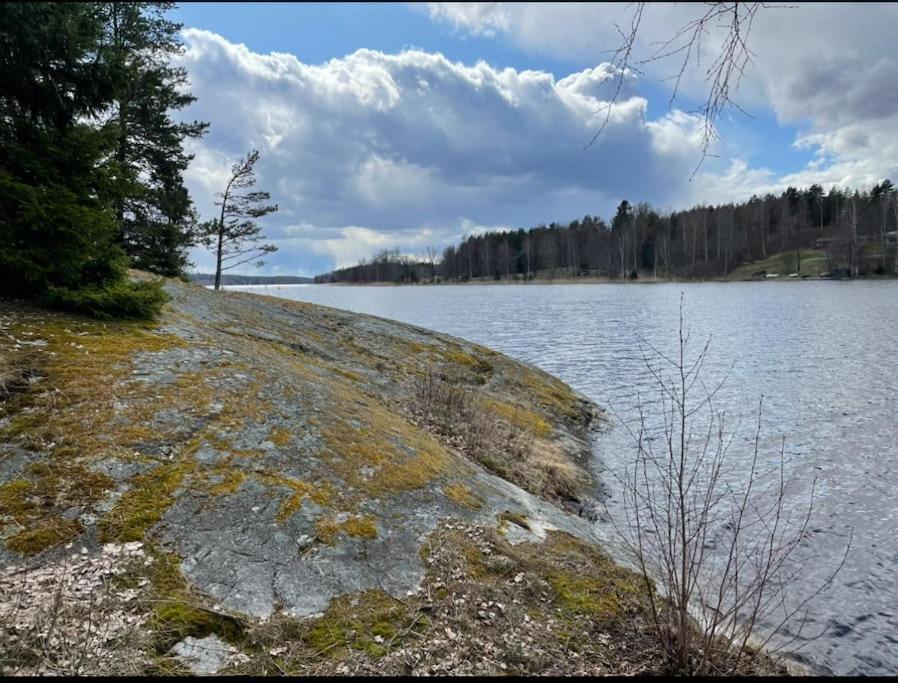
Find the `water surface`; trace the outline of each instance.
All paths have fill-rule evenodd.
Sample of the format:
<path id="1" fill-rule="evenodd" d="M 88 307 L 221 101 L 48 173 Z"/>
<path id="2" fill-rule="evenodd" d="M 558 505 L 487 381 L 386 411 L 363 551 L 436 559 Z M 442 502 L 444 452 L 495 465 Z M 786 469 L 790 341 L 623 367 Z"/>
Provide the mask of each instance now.
<path id="1" fill-rule="evenodd" d="M 792 645 L 815 663 L 840 674 L 898 674 L 898 393 L 898 282 L 808 282 L 621 285 L 484 285 L 412 287 L 371 287 L 302 285 L 235 287 L 394 319 L 462 337 L 490 347 L 551 372 L 624 421 L 633 421 L 637 404 L 657 397 L 656 385 L 644 364 L 641 339 L 667 353 L 675 351 L 680 294 L 685 293 L 687 324 L 697 345 L 712 337 L 704 375 L 709 384 L 730 373 L 715 401 L 733 427 L 741 422 L 731 458 L 748 458 L 758 400 L 764 396 L 762 452 L 774 459 L 784 436 L 789 472 L 802 492 L 815 480 L 817 495 L 810 537 L 795 556 L 804 584 L 796 587 L 795 596 L 820 584 L 840 556 L 853 529 L 852 547 L 848 560 L 832 585 L 813 604 L 808 632 L 824 632 L 821 637 Z M 609 480 L 633 459 L 633 443 L 618 422 L 600 439 L 597 458 Z M 619 515 L 619 497 L 611 489 L 610 513 Z"/>

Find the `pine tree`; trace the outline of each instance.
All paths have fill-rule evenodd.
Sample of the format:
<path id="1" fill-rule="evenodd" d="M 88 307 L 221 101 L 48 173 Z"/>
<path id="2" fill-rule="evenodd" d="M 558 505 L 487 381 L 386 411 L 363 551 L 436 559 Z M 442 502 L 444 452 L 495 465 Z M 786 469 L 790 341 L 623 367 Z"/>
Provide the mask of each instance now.
<path id="1" fill-rule="evenodd" d="M 110 2 L 99 5 L 105 25 L 104 51 L 111 68 L 114 84 L 114 102 L 108 113 L 106 127 L 115 139 L 115 149 L 109 160 L 110 190 L 120 240 L 135 266 L 166 275 L 178 275 L 187 264 L 186 251 L 196 240 L 196 218 L 182 176 L 193 156 L 185 152 L 184 145 L 187 138 L 199 138 L 209 126 L 201 122 L 183 123 L 172 120 L 172 113 L 185 107 L 197 99 L 185 91 L 188 81 L 186 69 L 171 66 L 170 59 L 184 50 L 178 36 L 181 25 L 166 19 L 165 15 L 175 4 L 168 2 Z"/>
<path id="2" fill-rule="evenodd" d="M 259 191 L 241 192 L 255 186 L 255 166 L 261 156 L 258 150 L 251 150 L 245 158 L 234 164 L 225 190 L 219 194 L 215 205 L 221 207 L 219 219 L 204 224 L 203 244 L 216 250 L 215 290 L 220 289 L 222 272 L 253 261 L 258 268 L 265 263 L 259 258 L 278 249 L 274 244 L 259 244 L 264 238 L 260 227 L 253 219 L 262 217 L 278 210 L 277 204 L 265 204 L 270 198 L 269 192 Z"/>

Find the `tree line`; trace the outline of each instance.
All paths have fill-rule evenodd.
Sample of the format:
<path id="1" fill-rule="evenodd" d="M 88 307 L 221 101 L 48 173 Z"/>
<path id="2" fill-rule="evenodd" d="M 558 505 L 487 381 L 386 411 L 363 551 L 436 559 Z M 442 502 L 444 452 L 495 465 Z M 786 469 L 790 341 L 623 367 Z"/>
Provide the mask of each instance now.
<path id="1" fill-rule="evenodd" d="M 267 204 L 267 192 L 228 193 L 231 187 L 246 188 L 259 152 L 252 152 L 234 167 L 229 185 L 216 204 L 223 208 L 219 219 L 201 222 L 183 178 L 192 157 L 185 149 L 187 141 L 204 136 L 209 123 L 175 121 L 174 114 L 196 100 L 188 91 L 187 70 L 172 65 L 172 58 L 184 49 L 179 37 L 181 25 L 166 18 L 174 2 L 55 3 L 5 3 L 0 6 L 0 294 L 34 299 L 40 302 L 100 316 L 147 317 L 157 312 L 166 298 L 158 284 L 129 282 L 125 270 L 134 267 L 168 276 L 184 275 L 190 246 L 202 243 L 217 248 L 219 265 L 240 250 L 241 262 L 274 249 L 269 245 L 259 245 L 260 232 L 253 220 L 278 208 Z"/>
<path id="2" fill-rule="evenodd" d="M 438 258 L 436 249 L 428 248 L 425 258 L 415 258 L 393 250 L 383 250 L 369 260 L 316 277 L 316 282 L 410 282 L 570 278 L 593 277 L 626 280 L 643 278 L 706 279 L 724 277 L 741 265 L 761 262 L 775 255 L 786 253 L 790 270 L 800 274 L 802 253 L 812 249 L 826 262 L 826 270 L 855 277 L 878 274 L 898 274 L 898 193 L 891 181 L 885 179 L 868 190 L 859 191 L 833 187 L 827 192 L 818 184 L 802 189 L 790 187 L 778 195 L 753 196 L 745 202 L 695 206 L 687 210 L 661 212 L 644 203 L 634 205 L 624 199 L 610 222 L 588 215 L 565 224 L 552 223 L 525 229 L 492 231 L 464 237 L 459 244 L 447 247 Z"/>

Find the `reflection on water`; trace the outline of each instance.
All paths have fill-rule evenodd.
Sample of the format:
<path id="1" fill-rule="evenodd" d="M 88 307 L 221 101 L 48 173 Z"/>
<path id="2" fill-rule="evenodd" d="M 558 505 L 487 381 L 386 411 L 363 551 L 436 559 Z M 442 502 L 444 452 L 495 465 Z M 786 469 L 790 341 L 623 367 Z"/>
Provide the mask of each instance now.
<path id="1" fill-rule="evenodd" d="M 790 474 L 807 487 L 816 478 L 817 495 L 811 537 L 795 558 L 806 586 L 817 586 L 840 556 L 851 528 L 854 532 L 851 555 L 834 584 L 813 604 L 811 629 L 825 630 L 824 636 L 797 646 L 806 656 L 838 673 L 898 673 L 898 451 L 896 418 L 898 378 L 898 282 L 818 282 L 624 285 L 510 285 L 411 287 L 292 286 L 234 287 L 382 316 L 453 334 L 491 347 L 553 373 L 625 421 L 633 420 L 636 403 L 658 394 L 643 361 L 640 338 L 667 353 L 675 351 L 679 296 L 685 292 L 687 322 L 697 343 L 712 338 L 704 375 L 709 383 L 731 371 L 716 401 L 734 427 L 741 420 L 742 439 L 733 445 L 732 457 L 747 457 L 757 400 L 764 395 L 763 450 L 775 454 L 785 436 Z M 620 425 L 601 437 L 598 456 L 609 482 L 632 457 L 633 445 Z M 618 496 L 609 502 L 614 515 Z"/>

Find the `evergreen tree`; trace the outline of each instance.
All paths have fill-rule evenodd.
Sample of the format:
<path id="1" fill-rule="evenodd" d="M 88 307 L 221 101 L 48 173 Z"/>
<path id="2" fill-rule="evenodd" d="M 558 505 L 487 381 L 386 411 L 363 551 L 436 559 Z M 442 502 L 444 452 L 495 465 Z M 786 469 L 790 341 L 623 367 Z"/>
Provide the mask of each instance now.
<path id="1" fill-rule="evenodd" d="M 270 198 L 269 192 L 259 191 L 243 192 L 256 185 L 255 166 L 261 156 L 258 150 L 251 150 L 246 157 L 233 165 L 227 186 L 214 204 L 221 207 L 219 219 L 205 223 L 204 228 L 203 244 L 216 250 L 215 290 L 220 289 L 222 272 L 253 261 L 258 268 L 264 263 L 259 257 L 277 250 L 276 245 L 259 243 L 265 238 L 261 233 L 261 227 L 253 219 L 262 217 L 278 210 L 277 204 L 265 204 Z"/>
<path id="2" fill-rule="evenodd" d="M 106 134 L 88 123 L 111 103 L 112 80 L 101 51 L 102 23 L 96 6 L 88 3 L 13 3 L 0 5 L 0 212 L 0 293 L 30 297 L 100 315 L 116 314 L 143 317 L 157 310 L 164 296 L 157 286 L 127 284 L 123 279 L 126 260 L 122 251 L 114 244 L 115 224 L 101 200 L 106 182 L 99 163 L 110 147 Z"/>
<path id="3" fill-rule="evenodd" d="M 183 123 L 172 120 L 172 113 L 185 107 L 197 99 L 185 91 L 188 80 L 186 70 L 170 64 L 171 57 L 184 51 L 178 36 L 181 25 L 166 19 L 165 15 L 175 4 L 168 2 L 107 2 L 98 7 L 105 25 L 104 52 L 110 66 L 114 87 L 114 100 L 105 125 L 114 138 L 114 152 L 109 160 L 111 183 L 110 190 L 120 240 L 135 266 L 166 275 L 180 274 L 187 264 L 186 251 L 196 240 L 196 217 L 183 181 L 183 174 L 192 158 L 184 149 L 185 139 L 202 137 L 209 125 L 201 122 Z"/>
<path id="4" fill-rule="evenodd" d="M 612 230 L 618 232 L 624 229 L 632 220 L 633 213 L 631 204 L 626 200 L 622 200 L 617 208 L 616 213 L 612 221 Z"/>

